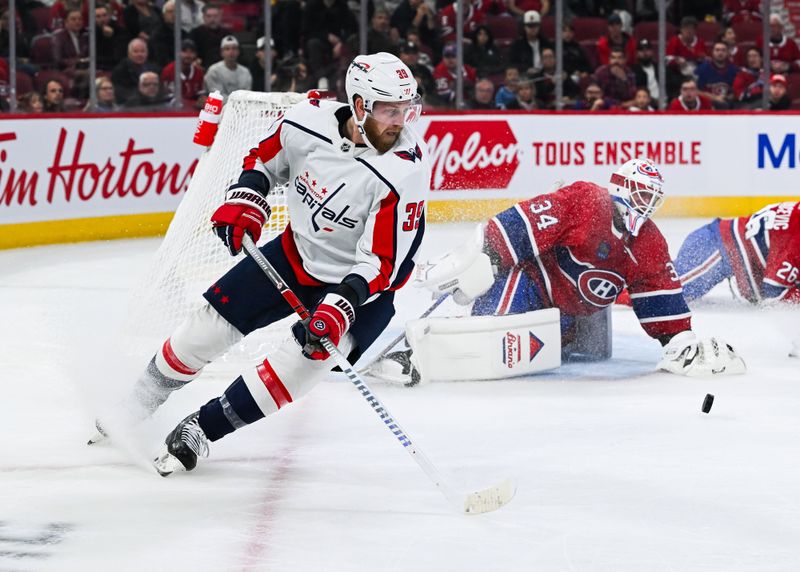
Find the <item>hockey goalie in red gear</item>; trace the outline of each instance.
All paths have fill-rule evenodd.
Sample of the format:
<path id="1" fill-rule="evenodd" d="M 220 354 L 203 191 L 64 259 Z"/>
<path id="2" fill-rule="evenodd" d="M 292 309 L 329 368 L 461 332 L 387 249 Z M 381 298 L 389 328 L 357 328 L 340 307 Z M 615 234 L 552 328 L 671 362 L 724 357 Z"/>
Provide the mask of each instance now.
<path id="1" fill-rule="evenodd" d="M 611 175 L 609 189 L 582 180 L 521 202 L 493 217 L 479 234 L 472 248 L 463 247 L 428 266 L 419 276 L 421 283 L 438 294 L 451 293 L 458 304 L 472 303 L 472 316 L 439 324 L 435 318 L 407 326 L 406 336 L 413 354 L 392 353 L 369 370 L 376 376 L 403 381 L 415 365 L 423 379 L 483 379 L 525 374 L 560 366 L 560 354 L 542 355 L 542 348 L 547 346 L 536 332 L 550 336 L 555 326 L 555 337 L 565 348 L 574 342 L 582 323 L 609 307 L 626 286 L 630 293 L 633 308 L 645 333 L 661 342 L 664 354 L 658 368 L 680 375 L 696 375 L 744 372 L 744 363 L 726 342 L 714 338 L 699 340 L 691 328 L 691 316 L 664 239 L 651 217 L 663 202 L 663 179 L 657 167 L 648 159 L 632 159 Z M 437 369 L 437 362 L 446 361 L 448 367 Z M 502 343 L 503 353 L 495 351 Z"/>

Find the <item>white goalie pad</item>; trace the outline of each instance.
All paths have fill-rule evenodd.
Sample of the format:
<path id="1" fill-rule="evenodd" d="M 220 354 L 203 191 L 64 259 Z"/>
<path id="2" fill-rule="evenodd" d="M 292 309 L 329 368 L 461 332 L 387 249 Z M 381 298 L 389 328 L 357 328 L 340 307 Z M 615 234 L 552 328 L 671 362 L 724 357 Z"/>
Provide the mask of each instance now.
<path id="1" fill-rule="evenodd" d="M 406 338 L 413 352 L 411 358 L 424 381 L 485 380 L 509 378 L 554 369 L 561 365 L 560 311 L 552 308 L 519 314 L 499 316 L 478 316 L 447 318 L 429 318 L 410 321 L 406 326 Z"/>

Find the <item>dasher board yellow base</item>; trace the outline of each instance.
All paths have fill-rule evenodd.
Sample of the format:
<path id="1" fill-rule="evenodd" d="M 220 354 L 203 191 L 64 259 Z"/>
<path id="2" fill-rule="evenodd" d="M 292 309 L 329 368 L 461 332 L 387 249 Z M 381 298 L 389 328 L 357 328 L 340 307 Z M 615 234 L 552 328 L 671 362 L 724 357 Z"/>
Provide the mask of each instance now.
<path id="1" fill-rule="evenodd" d="M 164 234 L 172 219 L 174 212 L 97 217 L 0 225 L 0 249 L 15 248 L 60 243 L 157 236 Z M 785 201 L 800 200 L 800 197 L 773 196 L 721 197 L 670 197 L 666 201 L 656 217 L 687 217 L 728 218 L 750 214 L 768 204 Z M 463 199 L 459 200 L 430 200 L 427 216 L 428 222 L 482 221 L 513 205 L 518 199 Z"/>

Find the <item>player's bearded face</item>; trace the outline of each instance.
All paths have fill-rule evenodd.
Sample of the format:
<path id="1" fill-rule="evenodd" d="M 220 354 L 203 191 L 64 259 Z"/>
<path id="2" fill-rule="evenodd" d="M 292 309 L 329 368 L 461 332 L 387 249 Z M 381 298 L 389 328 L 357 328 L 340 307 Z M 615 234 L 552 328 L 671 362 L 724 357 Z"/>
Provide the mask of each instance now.
<path id="1" fill-rule="evenodd" d="M 386 125 L 379 122 L 370 115 L 368 115 L 364 124 L 364 128 L 366 135 L 372 144 L 379 153 L 384 153 L 391 149 L 400 137 L 403 127 L 402 125 Z"/>

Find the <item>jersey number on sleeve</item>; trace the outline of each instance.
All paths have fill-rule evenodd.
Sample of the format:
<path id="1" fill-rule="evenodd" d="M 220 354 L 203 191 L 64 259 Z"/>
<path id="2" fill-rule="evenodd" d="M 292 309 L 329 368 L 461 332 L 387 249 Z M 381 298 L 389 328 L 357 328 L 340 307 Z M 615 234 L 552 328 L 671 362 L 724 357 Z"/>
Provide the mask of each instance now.
<path id="1" fill-rule="evenodd" d="M 402 230 L 407 232 L 418 229 L 420 219 L 424 211 L 424 201 L 420 201 L 419 203 L 408 203 L 406 206 L 406 213 L 408 213 L 408 219 L 403 222 Z"/>
<path id="2" fill-rule="evenodd" d="M 558 218 L 545 214 L 540 214 L 548 210 L 553 206 L 549 200 L 546 200 L 539 204 L 533 203 L 530 206 L 531 212 L 539 215 L 539 220 L 536 225 L 539 230 L 542 230 L 550 226 L 559 222 Z"/>

